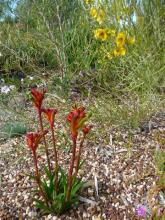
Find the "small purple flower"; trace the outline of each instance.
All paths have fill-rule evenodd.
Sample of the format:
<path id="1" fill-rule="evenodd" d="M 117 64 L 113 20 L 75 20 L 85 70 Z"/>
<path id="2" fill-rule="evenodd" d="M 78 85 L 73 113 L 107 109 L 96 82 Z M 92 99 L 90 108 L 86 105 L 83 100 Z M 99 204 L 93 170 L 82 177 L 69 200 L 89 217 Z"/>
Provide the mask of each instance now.
<path id="1" fill-rule="evenodd" d="M 146 217 L 147 213 L 147 207 L 143 205 L 138 205 L 137 210 L 136 208 L 136 213 L 138 217 Z"/>
<path id="2" fill-rule="evenodd" d="M 157 211 L 157 215 L 160 217 L 162 213 L 163 209 L 164 208 L 159 208 Z"/>

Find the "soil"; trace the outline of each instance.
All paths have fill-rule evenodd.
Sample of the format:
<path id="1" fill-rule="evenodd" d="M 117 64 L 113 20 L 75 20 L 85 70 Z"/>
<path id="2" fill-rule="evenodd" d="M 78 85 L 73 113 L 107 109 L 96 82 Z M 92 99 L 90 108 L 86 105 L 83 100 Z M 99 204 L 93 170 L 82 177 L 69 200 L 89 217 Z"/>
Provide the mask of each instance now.
<path id="1" fill-rule="evenodd" d="M 24 136 L 5 140 L 0 140 L 1 160 L 1 196 L 0 219 L 46 219 L 62 219 L 85 219 L 98 220 L 102 219 L 115 220 L 134 220 L 139 219 L 136 214 L 136 209 L 139 204 L 146 205 L 148 212 L 148 217 L 151 218 L 150 214 L 154 207 L 160 206 L 164 210 L 165 206 L 162 201 L 165 197 L 160 200 L 159 194 L 165 195 L 160 191 L 156 194 L 152 193 L 158 179 L 154 159 L 155 151 L 160 148 L 165 150 L 164 146 L 160 145 L 156 137 L 157 133 L 165 135 L 165 112 L 159 112 L 151 117 L 149 122 L 142 123 L 140 128 L 133 130 L 129 130 L 113 128 L 108 128 L 105 134 L 109 139 L 109 143 L 105 145 L 104 137 L 90 138 L 85 143 L 82 156 L 85 160 L 85 164 L 79 174 L 86 183 L 86 187 L 81 195 L 79 204 L 66 213 L 60 216 L 53 215 L 41 216 L 39 211 L 35 209 L 33 198 L 37 196 L 31 191 L 35 183 L 29 179 L 28 174 L 33 173 L 33 161 L 31 153 L 26 145 Z M 70 156 L 68 147 L 59 150 L 61 164 L 67 164 Z M 41 163 L 45 163 L 42 146 L 39 151 L 39 158 Z M 30 118 L 33 122 L 34 112 L 30 107 L 27 111 L 31 115 Z M 53 158 L 52 148 L 48 150 Z M 93 134 L 97 129 L 97 125 L 93 128 Z M 153 126 L 150 126 L 151 121 Z"/>

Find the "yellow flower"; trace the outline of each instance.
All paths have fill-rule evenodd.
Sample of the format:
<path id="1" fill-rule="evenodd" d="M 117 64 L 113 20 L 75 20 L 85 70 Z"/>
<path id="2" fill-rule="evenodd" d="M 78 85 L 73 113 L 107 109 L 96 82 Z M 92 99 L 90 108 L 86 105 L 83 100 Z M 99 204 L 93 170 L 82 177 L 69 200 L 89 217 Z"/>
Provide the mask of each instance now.
<path id="1" fill-rule="evenodd" d="M 118 34 L 116 38 L 116 41 L 117 47 L 123 47 L 125 43 L 126 39 L 126 37 L 124 33 L 122 32 L 118 33 Z"/>
<path id="2" fill-rule="evenodd" d="M 97 16 L 97 12 L 96 8 L 91 8 L 90 13 L 90 15 L 94 18 L 98 17 Z"/>
<path id="3" fill-rule="evenodd" d="M 105 15 L 105 13 L 103 9 L 100 9 L 99 11 L 99 15 L 102 17 L 106 16 Z"/>
<path id="4" fill-rule="evenodd" d="M 99 15 L 96 19 L 96 21 L 100 24 L 102 24 L 103 21 L 101 17 Z"/>
<path id="5" fill-rule="evenodd" d="M 135 37 L 129 37 L 127 40 L 130 45 L 133 45 L 135 42 Z"/>
<path id="6" fill-rule="evenodd" d="M 98 16 L 96 20 L 99 24 L 102 24 L 103 22 L 103 18 L 100 16 Z"/>
<path id="7" fill-rule="evenodd" d="M 106 33 L 106 29 L 98 28 L 100 29 L 95 30 L 94 33 L 94 37 L 97 39 L 99 39 L 103 41 L 107 40 L 108 36 L 107 31 Z"/>
<path id="8" fill-rule="evenodd" d="M 114 51 L 114 56 L 124 56 L 126 53 L 126 49 L 123 47 L 117 47 Z"/>
<path id="9" fill-rule="evenodd" d="M 100 24 L 102 24 L 103 21 L 105 16 L 105 13 L 103 9 L 100 9 L 98 12 L 98 17 L 97 15 L 96 21 Z"/>
<path id="10" fill-rule="evenodd" d="M 107 54 L 106 55 L 109 60 L 110 60 L 114 57 L 113 56 L 111 52 L 107 52 Z"/>
<path id="11" fill-rule="evenodd" d="M 85 3 L 88 4 L 93 3 L 93 0 L 85 0 Z"/>
<path id="12" fill-rule="evenodd" d="M 101 24 L 102 24 L 103 21 L 105 16 L 105 13 L 103 9 L 98 9 L 98 10 L 94 7 L 93 6 L 90 10 L 90 15 L 94 18 L 95 18 L 98 23 Z"/>

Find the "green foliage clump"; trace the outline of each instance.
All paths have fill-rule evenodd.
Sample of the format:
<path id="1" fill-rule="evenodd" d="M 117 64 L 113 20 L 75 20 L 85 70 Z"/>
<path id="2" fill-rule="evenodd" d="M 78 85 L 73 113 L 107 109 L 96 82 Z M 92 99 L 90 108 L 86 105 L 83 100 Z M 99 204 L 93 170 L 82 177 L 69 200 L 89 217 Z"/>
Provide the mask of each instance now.
<path id="1" fill-rule="evenodd" d="M 59 177 L 60 175 L 58 186 L 58 192 L 55 191 L 54 182 L 55 176 L 54 172 L 53 174 L 45 167 L 44 171 L 45 169 L 46 178 L 42 178 L 41 181 L 41 185 L 43 190 L 47 196 L 47 199 L 52 202 L 49 205 L 44 202 L 44 201 L 37 199 L 33 200 L 36 202 L 36 207 L 40 209 L 41 210 L 43 214 L 48 214 L 53 213 L 60 214 L 69 209 L 70 209 L 73 204 L 78 204 L 78 194 L 83 187 L 83 181 L 74 177 L 73 181 L 72 186 L 70 197 L 65 206 L 64 208 L 64 205 L 66 197 L 67 189 L 67 175 L 62 169 L 61 167 L 59 170 Z M 35 177 L 31 177 L 34 178 L 35 180 Z"/>
<path id="2" fill-rule="evenodd" d="M 28 129 L 26 128 L 28 127 L 24 126 L 26 125 L 18 122 L 6 122 L 2 128 L 0 130 L 0 136 L 6 138 L 10 138 L 18 136 L 20 136 L 26 133 Z"/>
<path id="3" fill-rule="evenodd" d="M 157 150 L 155 153 L 155 158 L 157 169 L 159 173 L 165 173 L 165 152 L 162 150 Z"/>

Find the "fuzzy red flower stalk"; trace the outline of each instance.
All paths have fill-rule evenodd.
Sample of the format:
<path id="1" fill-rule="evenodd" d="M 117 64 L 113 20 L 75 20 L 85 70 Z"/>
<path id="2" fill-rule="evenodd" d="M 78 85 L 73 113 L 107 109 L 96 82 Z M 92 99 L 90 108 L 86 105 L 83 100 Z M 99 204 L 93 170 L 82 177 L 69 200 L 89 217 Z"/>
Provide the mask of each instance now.
<path id="1" fill-rule="evenodd" d="M 86 125 L 88 126 L 84 126 L 82 130 L 85 137 L 87 134 L 88 134 L 93 127 L 92 125 Z"/>
<path id="2" fill-rule="evenodd" d="M 83 132 L 83 136 L 82 136 L 80 144 L 78 153 L 76 162 L 75 171 L 75 176 L 77 176 L 78 171 L 79 167 L 81 154 L 85 138 L 88 133 L 89 133 L 93 126 L 91 125 L 86 125 L 88 126 L 84 126 L 82 130 Z"/>
<path id="3" fill-rule="evenodd" d="M 56 141 L 54 133 L 54 123 L 55 115 L 57 114 L 57 110 L 56 109 L 52 109 L 48 108 L 49 109 L 42 109 L 42 110 L 45 114 L 50 125 L 52 135 L 52 139 L 54 151 L 55 159 L 55 187 L 57 193 L 58 181 L 58 156 L 56 146 Z"/>
<path id="4" fill-rule="evenodd" d="M 76 157 L 76 151 L 77 141 L 78 131 L 83 125 L 87 118 L 86 115 L 85 108 L 83 107 L 78 107 L 80 108 L 74 107 L 74 109 L 68 114 L 67 119 L 70 124 L 70 128 L 72 140 L 73 142 L 72 151 L 72 155 L 69 168 L 68 179 L 68 187 L 66 197 L 66 202 L 67 202 L 70 196 L 72 186 L 72 182 L 73 170 Z"/>
<path id="5" fill-rule="evenodd" d="M 55 109 L 47 108 L 49 109 L 42 109 L 42 112 L 44 112 L 47 118 L 47 119 L 49 122 L 51 128 L 54 128 L 54 123 L 55 115 L 57 114 L 57 110 Z"/>
<path id="6" fill-rule="evenodd" d="M 35 153 L 38 146 L 41 141 L 41 140 L 43 137 L 48 131 L 49 130 L 46 130 L 42 133 L 36 132 L 27 133 L 26 135 L 26 139 L 28 147 Z"/>
<path id="7" fill-rule="evenodd" d="M 85 109 L 84 107 L 78 107 L 80 108 L 74 107 L 74 109 L 68 114 L 67 119 L 68 120 L 70 124 L 71 135 L 73 142 L 76 138 L 77 140 L 78 132 L 79 128 L 81 128 L 86 120 L 86 116 Z"/>
<path id="8" fill-rule="evenodd" d="M 44 88 L 42 92 L 37 90 L 34 88 L 31 89 L 31 93 L 33 100 L 34 104 L 37 109 L 38 113 L 39 121 L 41 132 L 44 132 L 43 124 L 42 119 L 42 104 L 46 91 Z M 48 149 L 46 141 L 45 136 L 43 137 L 44 143 L 46 156 L 48 165 L 49 171 L 51 171 L 51 167 L 50 162 Z"/>
<path id="9" fill-rule="evenodd" d="M 43 131 L 45 132 L 35 132 L 27 133 L 26 135 L 26 139 L 28 147 L 32 150 L 32 151 L 34 162 L 36 173 L 36 181 L 40 190 L 40 192 L 43 197 L 46 203 L 47 201 L 47 200 L 41 186 L 40 181 L 40 176 L 38 166 L 38 162 L 36 152 L 38 146 L 41 142 L 41 140 L 48 132 L 48 130 Z"/>
<path id="10" fill-rule="evenodd" d="M 42 92 L 37 90 L 34 88 L 31 89 L 31 93 L 33 100 L 33 102 L 38 111 L 42 112 L 41 111 L 42 104 L 46 91 L 44 88 Z"/>

